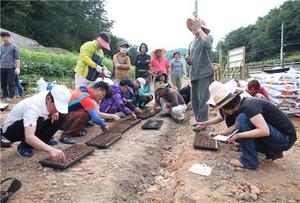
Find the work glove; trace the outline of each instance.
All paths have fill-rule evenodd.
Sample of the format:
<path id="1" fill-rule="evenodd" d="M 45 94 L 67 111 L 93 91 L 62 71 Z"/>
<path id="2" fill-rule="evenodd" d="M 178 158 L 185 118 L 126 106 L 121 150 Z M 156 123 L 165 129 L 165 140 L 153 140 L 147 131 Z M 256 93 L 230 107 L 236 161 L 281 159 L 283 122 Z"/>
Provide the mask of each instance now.
<path id="1" fill-rule="evenodd" d="M 105 77 L 111 77 L 111 73 L 108 69 L 107 67 L 98 65 L 96 67 L 96 71 L 100 73 L 100 74 L 104 74 Z"/>

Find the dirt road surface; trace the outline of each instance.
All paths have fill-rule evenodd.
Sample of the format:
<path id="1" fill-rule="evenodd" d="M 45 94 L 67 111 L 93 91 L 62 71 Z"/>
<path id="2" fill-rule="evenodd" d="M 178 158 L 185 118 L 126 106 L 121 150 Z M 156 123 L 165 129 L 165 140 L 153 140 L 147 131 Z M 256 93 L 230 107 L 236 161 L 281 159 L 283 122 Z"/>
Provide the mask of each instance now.
<path id="1" fill-rule="evenodd" d="M 194 120 L 190 106 L 187 113 L 189 119 L 183 124 L 176 124 L 169 118 L 161 118 L 157 114 L 154 118 L 161 119 L 165 122 L 159 131 L 147 131 L 140 129 L 143 121 L 125 133 L 121 139 L 108 149 L 104 150 L 95 150 L 92 155 L 88 156 L 66 170 L 62 171 L 40 166 L 38 161 L 46 157 L 45 153 L 35 151 L 33 158 L 23 158 L 16 154 L 16 148 L 18 143 L 14 143 L 13 147 L 8 149 L 1 149 L 1 179 L 14 176 L 22 180 L 23 186 L 9 201 L 13 203 L 30 202 L 115 202 L 180 202 L 184 203 L 209 202 L 300 202 L 300 145 L 298 141 L 288 152 L 284 152 L 284 157 L 272 163 L 261 162 L 261 166 L 256 170 L 248 170 L 240 171 L 230 166 L 229 161 L 233 158 L 239 158 L 239 152 L 235 152 L 232 145 L 220 144 L 220 150 L 215 152 L 193 149 L 194 134 L 190 128 Z M 187 170 L 195 163 L 205 164 L 212 168 L 212 173 L 209 177 L 193 174 Z M 75 138 L 79 143 L 83 143 L 101 132 L 98 127 L 89 128 L 87 137 Z M 300 139 L 300 125 L 299 118 L 292 117 L 293 122 L 297 129 L 298 140 Z M 61 143 L 57 147 L 63 149 L 69 146 Z M 224 124 L 217 126 L 217 130 L 224 128 Z M 54 137 L 59 138 L 60 131 Z M 1 113 L 2 119 L 6 116 Z M 261 161 L 265 158 L 261 156 Z"/>

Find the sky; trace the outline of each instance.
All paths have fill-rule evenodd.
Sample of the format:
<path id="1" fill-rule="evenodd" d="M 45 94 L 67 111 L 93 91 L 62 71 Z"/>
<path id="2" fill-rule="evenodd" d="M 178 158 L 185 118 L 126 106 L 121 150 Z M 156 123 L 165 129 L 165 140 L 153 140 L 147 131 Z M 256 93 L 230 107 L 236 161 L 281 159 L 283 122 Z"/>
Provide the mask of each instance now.
<path id="1" fill-rule="evenodd" d="M 192 16 L 194 10 L 195 0 L 106 0 L 105 6 L 107 13 L 109 19 L 115 21 L 112 30 L 112 34 L 125 39 L 132 45 L 140 45 L 143 41 L 147 44 L 150 50 L 158 48 L 164 48 L 168 50 L 179 48 L 187 48 L 193 37 L 192 33 L 186 28 L 186 19 Z M 210 28 L 214 40 L 213 47 L 215 48 L 219 40 L 223 38 L 231 31 L 243 26 L 244 27 L 255 23 L 258 18 L 266 15 L 270 10 L 283 4 L 287 0 L 198 0 L 198 16 L 206 22 L 206 26 Z"/>

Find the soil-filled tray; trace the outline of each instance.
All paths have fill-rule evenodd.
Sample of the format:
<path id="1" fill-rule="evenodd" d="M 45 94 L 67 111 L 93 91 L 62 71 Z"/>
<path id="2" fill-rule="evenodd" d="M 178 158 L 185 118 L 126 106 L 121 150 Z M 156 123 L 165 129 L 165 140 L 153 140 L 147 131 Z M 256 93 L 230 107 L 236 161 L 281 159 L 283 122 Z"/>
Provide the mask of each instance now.
<path id="1" fill-rule="evenodd" d="M 67 168 L 77 162 L 84 157 L 90 154 L 94 151 L 94 148 L 86 145 L 74 145 L 72 146 L 67 148 L 62 151 L 65 153 L 66 158 L 65 162 L 58 162 L 54 161 L 49 157 L 40 161 L 41 165 L 43 166 L 50 167 L 63 170 Z"/>
<path id="2" fill-rule="evenodd" d="M 207 135 L 201 132 L 195 134 L 194 143 L 194 148 L 199 149 L 210 150 L 214 151 L 218 150 L 218 141 L 207 137 Z"/>
<path id="3" fill-rule="evenodd" d="M 103 133 L 99 135 L 84 143 L 90 146 L 93 146 L 99 148 L 108 148 L 110 146 L 122 137 L 122 134 L 118 133 Z"/>
<path id="4" fill-rule="evenodd" d="M 160 129 L 161 125 L 162 127 L 163 121 L 164 120 L 148 120 L 147 122 L 142 125 L 142 129 L 155 130 L 156 130 Z"/>
<path id="5" fill-rule="evenodd" d="M 130 125 L 128 126 L 132 127 L 142 121 L 140 120 L 142 119 L 138 119 L 134 120 L 129 117 L 122 119 L 116 122 L 115 125 L 123 124 Z"/>
<path id="6" fill-rule="evenodd" d="M 141 112 L 142 113 L 137 114 L 137 118 L 140 119 L 144 120 L 149 118 L 155 115 L 156 113 L 150 109 L 146 109 Z"/>
<path id="7" fill-rule="evenodd" d="M 111 133 L 121 133 L 121 134 L 125 132 L 132 127 L 131 126 L 131 125 L 119 123 L 114 123 L 113 125 L 109 127 L 111 131 Z"/>

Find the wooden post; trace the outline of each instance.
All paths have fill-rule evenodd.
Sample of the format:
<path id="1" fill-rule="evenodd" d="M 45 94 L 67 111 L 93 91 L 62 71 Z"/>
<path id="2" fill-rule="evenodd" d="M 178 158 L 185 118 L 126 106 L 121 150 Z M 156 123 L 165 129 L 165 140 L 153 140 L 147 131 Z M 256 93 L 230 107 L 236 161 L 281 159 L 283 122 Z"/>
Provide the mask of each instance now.
<path id="1" fill-rule="evenodd" d="M 262 71 L 263 73 L 265 69 L 264 68 L 264 61 L 262 61 Z"/>

